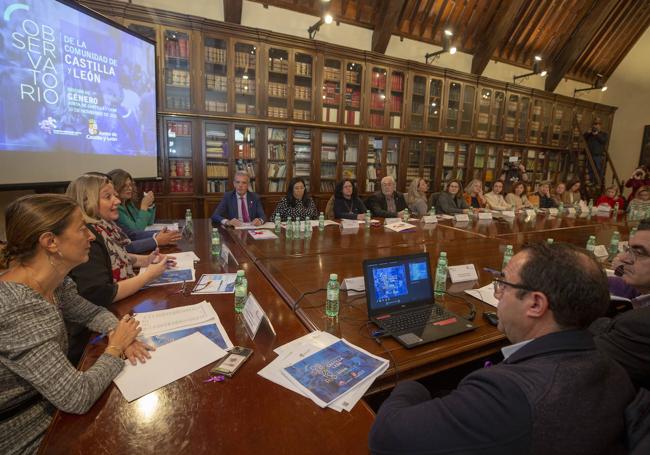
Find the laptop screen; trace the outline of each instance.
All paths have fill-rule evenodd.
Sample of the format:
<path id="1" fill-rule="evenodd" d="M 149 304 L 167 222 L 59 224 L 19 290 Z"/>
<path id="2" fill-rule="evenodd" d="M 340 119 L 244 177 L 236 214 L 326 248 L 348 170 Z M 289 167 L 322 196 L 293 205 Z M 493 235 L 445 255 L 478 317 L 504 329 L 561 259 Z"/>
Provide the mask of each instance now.
<path id="1" fill-rule="evenodd" d="M 385 312 L 402 309 L 411 304 L 433 304 L 432 286 L 428 254 L 424 253 L 419 254 L 370 260 L 364 261 L 364 277 L 370 313 Z"/>

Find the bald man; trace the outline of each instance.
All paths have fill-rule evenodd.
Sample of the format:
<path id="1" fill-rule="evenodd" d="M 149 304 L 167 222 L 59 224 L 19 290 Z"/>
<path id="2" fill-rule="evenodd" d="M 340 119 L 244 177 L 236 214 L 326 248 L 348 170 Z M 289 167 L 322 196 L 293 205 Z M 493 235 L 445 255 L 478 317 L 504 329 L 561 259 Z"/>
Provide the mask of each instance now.
<path id="1" fill-rule="evenodd" d="M 396 191 L 396 183 L 392 176 L 387 176 L 381 179 L 381 191 L 375 193 L 369 197 L 366 204 L 373 216 L 377 217 L 390 218 L 401 217 L 404 210 L 407 206 L 404 196 Z"/>

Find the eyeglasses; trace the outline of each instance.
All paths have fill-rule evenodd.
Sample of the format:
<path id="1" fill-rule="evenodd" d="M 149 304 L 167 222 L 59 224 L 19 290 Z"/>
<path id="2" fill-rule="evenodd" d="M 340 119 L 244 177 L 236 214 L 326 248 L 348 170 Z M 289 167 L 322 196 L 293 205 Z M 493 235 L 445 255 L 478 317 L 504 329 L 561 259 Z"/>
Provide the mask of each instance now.
<path id="1" fill-rule="evenodd" d="M 530 292 L 535 292 L 535 290 L 527 286 L 520 284 L 516 284 L 512 283 L 499 279 L 495 278 L 493 282 L 494 292 L 498 292 L 500 293 L 504 291 L 505 287 L 509 287 Z"/>
<path id="2" fill-rule="evenodd" d="M 638 247 L 631 247 L 627 244 L 623 246 L 623 250 L 624 254 L 629 254 L 632 258 L 633 262 L 639 259 L 643 259 L 648 257 L 650 256 L 647 252 L 642 249 Z"/>

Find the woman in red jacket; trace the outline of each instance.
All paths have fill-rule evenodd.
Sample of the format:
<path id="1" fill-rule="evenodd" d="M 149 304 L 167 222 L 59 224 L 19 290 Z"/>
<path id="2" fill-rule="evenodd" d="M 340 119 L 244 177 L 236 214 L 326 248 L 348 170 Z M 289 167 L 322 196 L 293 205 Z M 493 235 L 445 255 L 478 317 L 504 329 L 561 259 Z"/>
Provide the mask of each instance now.
<path id="1" fill-rule="evenodd" d="M 613 209 L 617 202 L 619 205 L 619 210 L 623 210 L 625 207 L 625 201 L 618 193 L 618 188 L 613 185 L 606 189 L 605 193 L 598 198 L 596 202 L 596 206 L 599 206 L 605 204 Z"/>

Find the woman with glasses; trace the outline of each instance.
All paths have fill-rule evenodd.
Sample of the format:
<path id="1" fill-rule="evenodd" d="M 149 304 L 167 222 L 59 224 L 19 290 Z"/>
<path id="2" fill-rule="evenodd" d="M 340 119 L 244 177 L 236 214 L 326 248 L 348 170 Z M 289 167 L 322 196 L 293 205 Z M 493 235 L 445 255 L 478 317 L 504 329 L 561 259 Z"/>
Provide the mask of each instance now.
<path id="1" fill-rule="evenodd" d="M 155 217 L 155 197 L 153 191 L 145 192 L 143 198 L 139 201 L 139 196 L 134 182 L 132 176 L 126 171 L 122 169 L 114 169 L 108 173 L 118 194 L 121 204 L 118 209 L 119 214 L 118 223 L 119 225 L 135 231 L 142 231 L 148 226 L 154 223 Z"/>
<path id="2" fill-rule="evenodd" d="M 358 196 L 356 186 L 352 180 L 348 179 L 344 179 L 336 185 L 334 197 L 334 218 L 341 219 L 364 220 L 367 209 L 364 203 Z"/>

